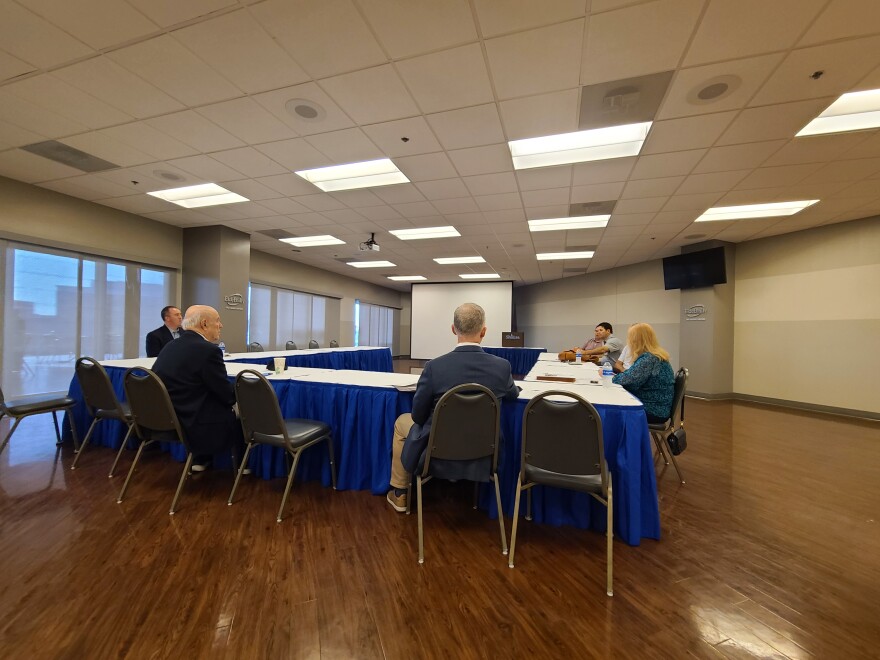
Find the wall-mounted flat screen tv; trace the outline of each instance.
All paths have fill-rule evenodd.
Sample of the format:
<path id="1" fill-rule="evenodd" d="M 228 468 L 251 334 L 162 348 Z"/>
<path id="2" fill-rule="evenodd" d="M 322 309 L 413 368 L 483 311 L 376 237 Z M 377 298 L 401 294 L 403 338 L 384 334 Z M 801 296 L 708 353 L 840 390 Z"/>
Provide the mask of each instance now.
<path id="1" fill-rule="evenodd" d="M 666 290 L 677 289 L 687 289 L 707 287 L 727 282 L 724 250 L 723 246 L 704 250 L 663 258 L 664 285 Z"/>

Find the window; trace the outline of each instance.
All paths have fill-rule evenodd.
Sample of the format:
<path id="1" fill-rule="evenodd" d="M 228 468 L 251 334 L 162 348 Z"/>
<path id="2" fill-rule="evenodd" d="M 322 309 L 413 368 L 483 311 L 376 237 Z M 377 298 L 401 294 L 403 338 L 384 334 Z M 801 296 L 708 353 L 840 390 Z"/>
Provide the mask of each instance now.
<path id="1" fill-rule="evenodd" d="M 143 337 L 147 331 L 159 325 L 158 313 L 172 298 L 177 285 L 174 273 L 65 252 L 0 241 L 4 297 L 0 317 L 3 336 L 2 360 L 2 387 L 7 397 L 37 393 L 66 391 L 73 376 L 75 358 L 86 354 L 100 360 L 144 355 Z M 147 312 L 151 312 L 152 320 L 146 324 Z"/>
<path id="2" fill-rule="evenodd" d="M 355 300 L 355 346 L 391 347 L 393 336 L 393 319 L 394 309 L 365 303 Z"/>
<path id="3" fill-rule="evenodd" d="M 300 349 L 307 347 L 310 340 L 315 339 L 322 346 L 326 347 L 327 307 L 327 298 L 267 285 L 250 284 L 248 334 L 248 342 L 258 342 L 267 350 L 283 350 L 288 341 L 294 341 Z"/>

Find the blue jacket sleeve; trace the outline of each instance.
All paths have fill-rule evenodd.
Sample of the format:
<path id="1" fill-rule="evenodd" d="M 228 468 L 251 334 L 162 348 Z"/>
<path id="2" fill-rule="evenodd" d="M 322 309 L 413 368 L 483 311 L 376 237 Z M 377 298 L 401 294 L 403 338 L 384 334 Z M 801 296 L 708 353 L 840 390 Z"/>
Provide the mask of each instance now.
<path id="1" fill-rule="evenodd" d="M 431 362 L 428 362 L 418 380 L 413 400 L 413 405 L 411 414 L 413 420 L 416 424 L 423 425 L 427 422 L 433 410 L 434 404 L 432 387 L 430 385 Z"/>
<path id="2" fill-rule="evenodd" d="M 644 353 L 635 361 L 629 369 L 614 376 L 613 383 L 621 385 L 628 389 L 633 386 L 638 387 L 645 383 L 651 375 L 655 365 L 657 358 L 649 353 Z"/>

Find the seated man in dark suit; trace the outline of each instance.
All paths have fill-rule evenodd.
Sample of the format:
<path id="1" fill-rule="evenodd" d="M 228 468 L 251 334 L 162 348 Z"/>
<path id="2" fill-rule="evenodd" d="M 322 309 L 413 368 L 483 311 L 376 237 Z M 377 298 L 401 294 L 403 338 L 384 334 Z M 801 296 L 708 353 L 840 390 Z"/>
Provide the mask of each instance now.
<path id="1" fill-rule="evenodd" d="M 179 339 L 168 344 L 156 359 L 153 370 L 164 383 L 194 456 L 192 470 L 197 472 L 205 470 L 212 454 L 232 450 L 238 458 L 243 442 L 242 431 L 233 409 L 236 400 L 232 384 L 229 380 L 218 343 L 222 326 L 218 312 L 211 306 L 196 305 L 187 309 Z"/>
<path id="2" fill-rule="evenodd" d="M 163 347 L 179 336 L 180 329 L 182 322 L 182 317 L 180 309 L 174 306 L 166 306 L 161 311 L 161 315 L 164 325 L 146 334 L 146 351 L 147 357 L 157 357 Z"/>
<path id="3" fill-rule="evenodd" d="M 406 511 L 406 490 L 411 481 L 411 474 L 416 470 L 427 447 L 435 404 L 447 390 L 464 383 L 477 383 L 488 387 L 499 399 L 512 400 L 517 398 L 519 391 L 512 378 L 510 363 L 505 359 L 485 353 L 479 345 L 486 333 L 485 312 L 478 304 L 464 303 L 455 310 L 452 331 L 458 338 L 458 345 L 454 350 L 428 362 L 419 379 L 414 396 L 412 413 L 400 415 L 395 424 L 392 448 L 391 489 L 387 496 L 388 503 L 398 512 Z M 471 478 L 466 465 L 455 478 Z M 453 478 L 444 474 L 443 478 Z"/>

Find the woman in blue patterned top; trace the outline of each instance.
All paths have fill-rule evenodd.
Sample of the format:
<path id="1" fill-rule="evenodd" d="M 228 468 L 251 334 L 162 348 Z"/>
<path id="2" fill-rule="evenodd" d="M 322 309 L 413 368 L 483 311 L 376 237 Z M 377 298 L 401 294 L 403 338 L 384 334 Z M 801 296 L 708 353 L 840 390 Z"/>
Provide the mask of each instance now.
<path id="1" fill-rule="evenodd" d="M 654 329 L 647 323 L 637 323 L 629 328 L 627 342 L 633 362 L 629 369 L 614 376 L 613 382 L 621 385 L 641 401 L 645 409 L 649 423 L 661 423 L 669 418 L 674 394 L 674 373 L 669 361 L 669 353 L 660 347 Z"/>

